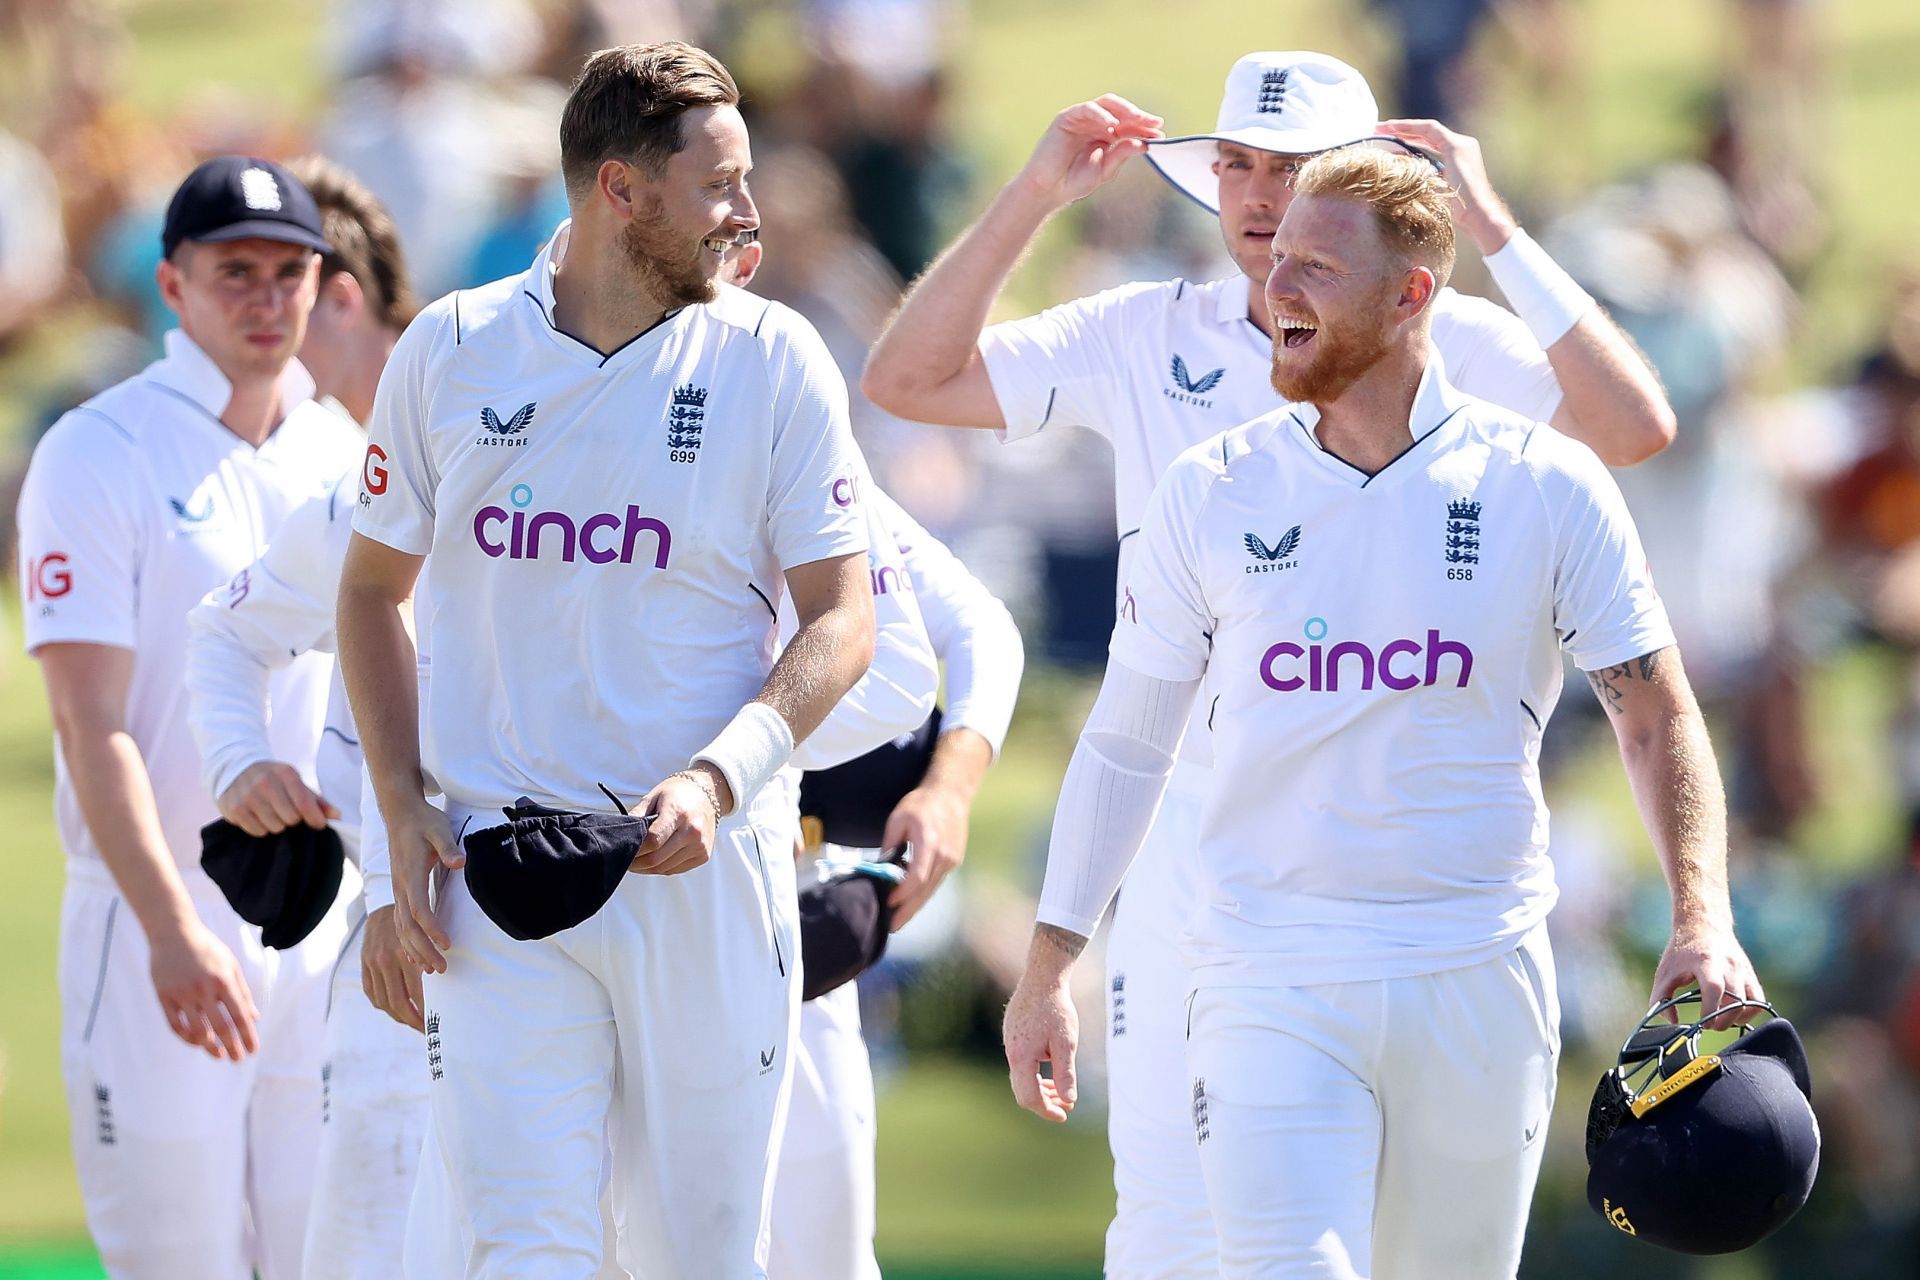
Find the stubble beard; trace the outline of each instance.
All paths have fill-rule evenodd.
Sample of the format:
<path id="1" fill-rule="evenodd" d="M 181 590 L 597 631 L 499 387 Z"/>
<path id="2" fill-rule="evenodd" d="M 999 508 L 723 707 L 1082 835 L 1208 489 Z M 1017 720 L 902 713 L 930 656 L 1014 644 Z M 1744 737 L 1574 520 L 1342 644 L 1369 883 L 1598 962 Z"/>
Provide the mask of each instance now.
<path id="1" fill-rule="evenodd" d="M 1322 327 L 1311 342 L 1316 354 L 1303 365 L 1295 364 L 1282 368 L 1279 352 L 1284 349 L 1277 344 L 1271 367 L 1271 384 L 1279 395 L 1292 402 L 1322 404 L 1336 400 L 1385 356 L 1388 348 L 1387 335 L 1379 330 L 1344 332 Z"/>
<path id="2" fill-rule="evenodd" d="M 620 247 L 642 288 L 668 309 L 711 302 L 719 295 L 716 279 L 705 272 L 702 261 L 704 249 L 700 241 L 672 228 L 657 198 L 644 214 L 633 219 L 621 233 Z"/>

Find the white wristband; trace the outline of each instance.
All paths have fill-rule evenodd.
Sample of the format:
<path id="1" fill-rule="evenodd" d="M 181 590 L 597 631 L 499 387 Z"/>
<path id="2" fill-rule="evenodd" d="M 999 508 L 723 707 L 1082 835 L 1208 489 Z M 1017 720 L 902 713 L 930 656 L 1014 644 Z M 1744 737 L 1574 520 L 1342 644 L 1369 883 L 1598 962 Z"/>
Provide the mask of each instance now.
<path id="1" fill-rule="evenodd" d="M 1598 303 L 1522 229 L 1517 229 L 1505 246 L 1484 261 L 1514 311 L 1545 350 L 1567 334 Z"/>
<path id="2" fill-rule="evenodd" d="M 724 776 L 733 795 L 734 813 L 744 809 L 754 795 L 785 766 L 796 748 L 792 730 L 782 715 L 764 702 L 754 701 L 745 705 L 707 747 L 694 755 L 692 762 L 707 762 Z"/>

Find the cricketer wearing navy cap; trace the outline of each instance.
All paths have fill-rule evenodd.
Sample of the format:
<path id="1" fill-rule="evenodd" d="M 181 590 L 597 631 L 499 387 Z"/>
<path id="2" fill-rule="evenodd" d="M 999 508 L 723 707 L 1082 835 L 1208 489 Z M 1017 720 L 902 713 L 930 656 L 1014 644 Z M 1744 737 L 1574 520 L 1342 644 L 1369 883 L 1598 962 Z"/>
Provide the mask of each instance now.
<path id="1" fill-rule="evenodd" d="M 188 721 L 187 613 L 260 557 L 291 514 L 353 469 L 364 446 L 354 425 L 314 403 L 315 382 L 297 359 L 320 286 L 320 225 L 310 193 L 275 165 L 239 156 L 208 161 L 185 180 L 167 212 L 155 282 L 179 326 L 165 335 L 165 357 L 65 414 L 36 445 L 17 510 L 25 642 L 40 664 L 57 733 L 55 809 L 68 868 L 61 927 L 62 1056 L 77 1170 L 89 1228 L 108 1274 L 133 1280 L 278 1280 L 299 1275 L 321 1127 L 321 1069 L 330 973 L 347 929 L 343 908 L 325 912 L 310 935 L 270 956 L 263 948 L 285 938 L 246 921 L 203 868 L 201 829 L 219 816 Z M 326 654 L 302 654 L 261 682 L 266 752 L 274 760 L 308 763 L 318 756 L 331 666 Z M 312 831 L 339 815 L 316 810 Z"/>
<path id="2" fill-rule="evenodd" d="M 313 196 L 286 169 L 270 161 L 253 157 L 223 156 L 204 161 L 181 184 L 169 204 L 162 231 L 163 255 L 170 260 L 181 242 L 222 243 L 245 239 L 260 239 L 305 246 L 318 252 L 331 252 Z"/>

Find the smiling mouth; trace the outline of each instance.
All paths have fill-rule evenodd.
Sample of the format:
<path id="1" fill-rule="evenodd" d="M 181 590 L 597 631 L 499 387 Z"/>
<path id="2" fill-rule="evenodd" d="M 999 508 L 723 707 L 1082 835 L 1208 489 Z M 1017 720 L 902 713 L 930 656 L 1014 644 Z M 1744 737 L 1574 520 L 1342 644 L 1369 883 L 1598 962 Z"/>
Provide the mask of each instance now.
<path id="1" fill-rule="evenodd" d="M 1278 320 L 1277 328 L 1282 344 L 1289 349 L 1299 349 L 1310 343 L 1317 333 L 1319 327 L 1311 322 Z"/>

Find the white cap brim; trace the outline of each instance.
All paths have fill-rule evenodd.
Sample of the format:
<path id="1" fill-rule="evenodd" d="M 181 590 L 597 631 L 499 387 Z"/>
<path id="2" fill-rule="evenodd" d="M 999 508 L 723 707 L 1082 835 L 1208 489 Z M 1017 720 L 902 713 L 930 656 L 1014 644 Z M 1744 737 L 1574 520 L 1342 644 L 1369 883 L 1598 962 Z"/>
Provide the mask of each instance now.
<path id="1" fill-rule="evenodd" d="M 1264 152 L 1294 155 L 1309 155 L 1365 141 L 1370 134 L 1357 137 L 1346 131 L 1335 134 L 1320 130 L 1286 130 L 1263 127 L 1247 127 L 1242 129 L 1148 141 L 1145 157 L 1164 179 L 1213 214 L 1219 213 L 1219 183 L 1213 167 L 1218 158 L 1217 144 L 1224 142 Z"/>

